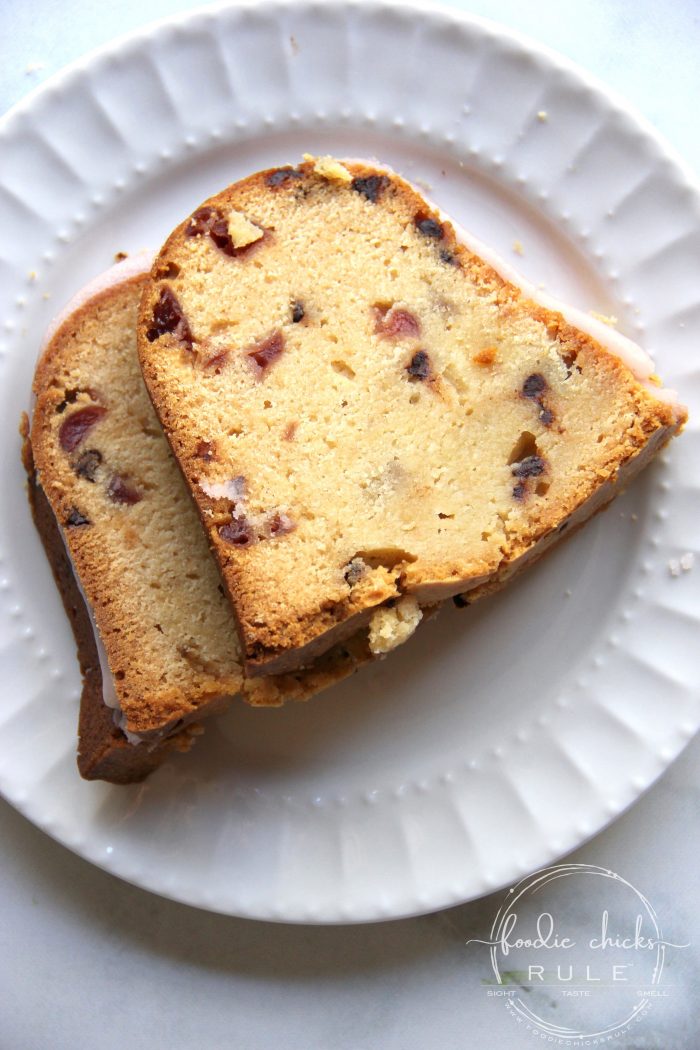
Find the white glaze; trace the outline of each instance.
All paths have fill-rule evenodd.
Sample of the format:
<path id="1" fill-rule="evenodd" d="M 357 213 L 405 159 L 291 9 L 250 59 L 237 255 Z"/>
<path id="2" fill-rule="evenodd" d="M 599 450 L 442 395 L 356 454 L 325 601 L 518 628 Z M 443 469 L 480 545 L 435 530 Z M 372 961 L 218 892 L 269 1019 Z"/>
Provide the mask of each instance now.
<path id="1" fill-rule="evenodd" d="M 226 499 L 234 502 L 242 499 L 245 493 L 245 481 L 243 477 L 237 477 L 235 478 L 221 482 L 209 482 L 205 480 L 200 481 L 199 485 L 203 492 L 212 499 Z"/>

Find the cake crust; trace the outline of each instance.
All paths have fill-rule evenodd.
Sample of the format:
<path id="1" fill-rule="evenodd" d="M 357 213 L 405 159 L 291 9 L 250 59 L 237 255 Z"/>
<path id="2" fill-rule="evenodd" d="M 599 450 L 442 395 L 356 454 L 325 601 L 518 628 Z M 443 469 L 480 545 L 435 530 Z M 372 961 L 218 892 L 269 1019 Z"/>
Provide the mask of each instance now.
<path id="1" fill-rule="evenodd" d="M 422 606 L 465 592 L 475 599 L 493 590 L 554 542 L 573 515 L 582 520 L 597 509 L 599 491 L 614 495 L 684 423 L 685 411 L 660 399 L 596 339 L 528 297 L 462 244 L 449 222 L 400 177 L 365 163 L 308 160 L 298 166 L 256 173 L 208 200 L 175 230 L 156 257 L 141 304 L 138 343 L 144 377 L 163 427 L 196 502 L 236 615 L 247 675 L 278 673 L 302 666 L 329 646 L 367 626 L 376 612 L 410 595 Z"/>

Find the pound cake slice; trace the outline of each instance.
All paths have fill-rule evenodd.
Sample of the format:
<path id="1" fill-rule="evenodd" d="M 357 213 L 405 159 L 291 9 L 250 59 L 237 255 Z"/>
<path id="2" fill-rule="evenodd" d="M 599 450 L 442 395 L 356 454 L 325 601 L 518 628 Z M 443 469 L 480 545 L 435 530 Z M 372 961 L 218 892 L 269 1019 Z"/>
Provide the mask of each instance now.
<path id="1" fill-rule="evenodd" d="M 244 682 L 234 619 L 194 506 L 160 428 L 143 383 L 136 351 L 136 317 L 151 255 L 116 265 L 75 299 L 48 338 L 35 375 L 33 421 L 24 452 L 34 516 L 75 632 L 84 682 L 79 723 L 79 770 L 85 778 L 125 782 L 143 779 L 172 749 L 186 750 L 200 730 L 199 720 L 222 710 L 238 691 L 254 704 L 280 704 L 283 700 L 304 698 L 352 671 L 361 657 L 362 639 L 335 650 L 305 674 Z"/>
<path id="2" fill-rule="evenodd" d="M 367 627 L 372 651 L 386 652 L 411 634 L 426 604 L 466 593 L 468 600 L 495 588 L 609 500 L 685 423 L 685 410 L 655 385 L 651 364 L 639 348 L 601 325 L 544 304 L 468 244 L 450 221 L 397 174 L 371 163 L 308 158 L 300 165 L 255 173 L 205 202 L 172 233 L 154 262 L 141 306 L 138 339 L 144 377 L 161 422 L 197 503 L 236 614 L 247 674 L 258 675 L 299 667 L 347 635 Z"/>

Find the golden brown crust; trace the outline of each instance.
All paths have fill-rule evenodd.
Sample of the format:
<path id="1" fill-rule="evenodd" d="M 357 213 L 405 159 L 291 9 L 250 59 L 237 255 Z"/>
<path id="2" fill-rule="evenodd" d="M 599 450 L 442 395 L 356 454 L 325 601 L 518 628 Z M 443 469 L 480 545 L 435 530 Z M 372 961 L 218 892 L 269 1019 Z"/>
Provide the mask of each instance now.
<path id="1" fill-rule="evenodd" d="M 534 550 L 641 452 L 656 433 L 669 437 L 685 422 L 683 413 L 652 396 L 610 352 L 557 314 L 531 301 L 457 240 L 453 228 L 404 181 L 359 163 L 347 163 L 348 179 L 308 162 L 286 172 L 261 171 L 213 197 L 173 232 L 155 260 L 139 316 L 139 352 L 148 391 L 197 504 L 234 608 L 248 675 L 288 671 L 367 619 L 378 607 L 408 592 L 424 603 L 489 585 Z M 234 213 L 265 232 L 240 256 L 226 241 L 226 216 Z M 280 308 L 300 285 L 309 297 L 300 325 Z M 294 520 L 295 529 L 278 539 L 265 532 L 272 509 Z M 180 320 L 161 331 L 156 321 L 163 295 L 174 297 Z M 373 516 L 377 503 L 387 504 L 382 525 L 364 530 L 379 542 L 364 542 L 362 513 Z M 366 468 L 374 505 L 357 497 L 359 479 L 351 454 Z M 195 450 L 203 438 L 217 447 L 218 463 L 201 465 Z M 230 535 L 252 519 L 252 543 L 241 546 Z M 364 577 L 348 586 L 344 569 L 361 561 Z M 396 453 L 381 473 L 372 472 L 391 443 Z M 342 287 L 355 312 L 357 335 L 353 334 L 350 309 L 334 292 Z M 330 471 L 332 484 L 315 488 L 309 478 Z M 221 483 L 242 480 L 239 493 L 222 495 Z M 425 470 L 419 455 L 421 442 L 432 449 Z M 543 381 L 545 394 L 526 387 L 528 380 Z M 335 425 L 347 404 L 350 424 Z M 210 233 L 211 208 L 222 225 Z M 250 358 L 264 363 L 251 371 Z M 348 380 L 343 402 L 337 393 Z M 375 417 L 365 406 L 379 404 Z M 521 460 L 509 458 L 521 446 Z"/>

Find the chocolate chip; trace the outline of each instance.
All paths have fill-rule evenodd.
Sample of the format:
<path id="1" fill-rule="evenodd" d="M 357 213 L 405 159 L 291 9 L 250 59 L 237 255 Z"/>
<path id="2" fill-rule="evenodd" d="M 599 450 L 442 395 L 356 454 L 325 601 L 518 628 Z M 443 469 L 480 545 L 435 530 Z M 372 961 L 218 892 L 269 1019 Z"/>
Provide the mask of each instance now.
<path id="1" fill-rule="evenodd" d="M 286 184 L 293 180 L 301 179 L 303 173 L 291 167 L 284 167 L 268 173 L 265 177 L 265 181 L 268 186 L 272 188 L 277 188 Z"/>
<path id="2" fill-rule="evenodd" d="M 238 547 L 247 547 L 253 544 L 254 540 L 254 536 L 249 523 L 244 517 L 238 517 L 233 519 L 228 523 L 218 527 L 218 533 L 222 540 L 230 545 Z"/>
<path id="3" fill-rule="evenodd" d="M 108 484 L 107 493 L 110 499 L 115 503 L 125 505 L 133 505 L 139 502 L 143 499 L 142 493 L 132 484 L 127 481 L 119 474 L 114 474 Z"/>
<path id="4" fill-rule="evenodd" d="M 92 405 L 75 411 L 63 421 L 59 429 L 59 442 L 62 449 L 67 452 L 72 452 L 80 445 L 90 431 L 105 415 L 107 410 L 101 405 Z"/>
<path id="5" fill-rule="evenodd" d="M 452 597 L 454 605 L 458 608 L 463 608 L 468 607 L 470 603 L 464 595 L 459 594 Z"/>
<path id="6" fill-rule="evenodd" d="M 171 334 L 185 347 L 191 351 L 194 340 L 192 333 L 178 300 L 170 287 L 161 288 L 159 298 L 153 310 L 153 323 L 146 333 L 147 339 L 152 342 L 166 334 Z"/>
<path id="7" fill-rule="evenodd" d="M 352 180 L 351 186 L 353 190 L 363 196 L 372 203 L 376 203 L 381 193 L 390 183 L 390 179 L 384 175 L 373 175 L 365 177 L 357 177 Z"/>
<path id="8" fill-rule="evenodd" d="M 425 215 L 424 213 L 418 213 L 414 218 L 414 223 L 419 232 L 426 237 L 438 240 L 442 239 L 444 235 L 444 229 L 442 225 L 434 219 Z"/>
<path id="9" fill-rule="evenodd" d="M 539 476 L 545 472 L 546 466 L 544 461 L 539 455 L 532 455 L 527 457 L 520 462 L 513 465 L 511 471 L 512 475 L 521 479 Z"/>
<path id="10" fill-rule="evenodd" d="M 299 300 L 297 300 L 292 303 L 292 320 L 295 324 L 300 322 L 305 316 L 305 308 L 303 302 Z"/>
<path id="11" fill-rule="evenodd" d="M 547 383 L 543 375 L 539 373 L 535 373 L 528 376 L 524 382 L 522 388 L 522 393 L 524 397 L 534 399 L 539 399 L 540 395 L 547 389 Z"/>
<path id="12" fill-rule="evenodd" d="M 285 346 L 285 342 L 283 333 L 278 328 L 255 344 L 252 348 L 248 350 L 248 357 L 252 359 L 261 371 L 265 372 L 276 359 L 283 353 Z"/>
<path id="13" fill-rule="evenodd" d="M 66 521 L 66 525 L 71 528 L 84 526 L 88 526 L 91 524 L 90 519 L 81 513 L 77 508 L 73 507 L 70 512 Z"/>
<path id="14" fill-rule="evenodd" d="M 430 374 L 430 359 L 428 353 L 423 350 L 419 350 L 414 355 L 406 369 L 410 376 L 422 381 L 428 378 Z"/>
<path id="15" fill-rule="evenodd" d="M 102 462 L 102 454 L 96 449 L 89 449 L 82 453 L 74 465 L 74 469 L 77 476 L 84 478 L 90 482 L 95 482 L 97 470 Z"/>

